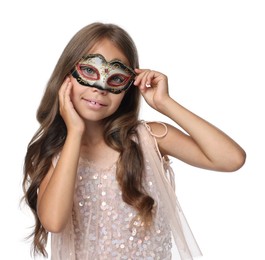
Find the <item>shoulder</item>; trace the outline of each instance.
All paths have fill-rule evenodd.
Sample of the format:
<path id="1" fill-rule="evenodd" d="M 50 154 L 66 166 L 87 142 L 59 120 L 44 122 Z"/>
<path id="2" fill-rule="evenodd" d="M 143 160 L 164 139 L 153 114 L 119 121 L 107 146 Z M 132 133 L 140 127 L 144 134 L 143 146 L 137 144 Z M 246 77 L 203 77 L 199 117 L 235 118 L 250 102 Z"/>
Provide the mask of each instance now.
<path id="1" fill-rule="evenodd" d="M 168 127 L 169 125 L 163 122 L 157 121 L 144 121 L 142 120 L 139 125 L 140 130 L 141 129 L 145 128 L 153 137 L 158 138 L 162 138 L 166 136 L 168 132 Z"/>
<path id="2" fill-rule="evenodd" d="M 142 124 L 144 124 L 147 129 L 148 129 L 150 134 L 155 140 L 157 144 L 157 146 L 162 156 L 167 155 L 178 157 L 179 154 L 182 148 L 185 147 L 189 138 L 187 135 L 177 128 L 176 127 L 164 122 L 156 121 L 146 122 L 148 121 L 143 121 Z"/>

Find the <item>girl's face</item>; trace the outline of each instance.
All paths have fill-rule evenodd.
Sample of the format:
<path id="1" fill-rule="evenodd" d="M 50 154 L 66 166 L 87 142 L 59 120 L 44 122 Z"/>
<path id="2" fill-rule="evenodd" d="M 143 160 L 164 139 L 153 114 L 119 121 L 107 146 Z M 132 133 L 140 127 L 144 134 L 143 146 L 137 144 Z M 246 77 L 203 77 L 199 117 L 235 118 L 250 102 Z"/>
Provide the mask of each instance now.
<path id="1" fill-rule="evenodd" d="M 83 119 L 91 121 L 99 121 L 113 114 L 118 108 L 126 92 L 122 92 L 119 94 L 114 94 L 109 92 L 105 90 L 101 90 L 97 88 L 82 86 L 84 85 L 79 84 L 77 80 L 71 75 L 70 77 L 73 85 L 72 93 L 71 98 L 73 104 L 76 110 Z M 124 55 L 109 39 L 104 39 L 98 43 L 90 50 L 88 54 L 100 54 L 105 57 L 106 61 L 110 61 L 115 59 L 119 60 L 126 65 L 129 65 L 128 59 Z"/>

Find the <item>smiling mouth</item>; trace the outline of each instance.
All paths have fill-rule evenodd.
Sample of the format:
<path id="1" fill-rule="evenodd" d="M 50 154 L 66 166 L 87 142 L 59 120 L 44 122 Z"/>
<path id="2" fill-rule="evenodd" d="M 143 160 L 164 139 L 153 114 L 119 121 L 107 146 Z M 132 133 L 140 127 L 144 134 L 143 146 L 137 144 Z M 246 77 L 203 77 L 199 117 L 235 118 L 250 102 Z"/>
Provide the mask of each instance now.
<path id="1" fill-rule="evenodd" d="M 101 103 L 93 100 L 84 99 L 85 101 L 94 106 L 103 107 L 108 106 L 106 105 Z"/>
<path id="2" fill-rule="evenodd" d="M 102 105 L 97 102 L 93 101 L 89 101 L 90 103 L 94 105 L 98 104 L 100 105 Z"/>

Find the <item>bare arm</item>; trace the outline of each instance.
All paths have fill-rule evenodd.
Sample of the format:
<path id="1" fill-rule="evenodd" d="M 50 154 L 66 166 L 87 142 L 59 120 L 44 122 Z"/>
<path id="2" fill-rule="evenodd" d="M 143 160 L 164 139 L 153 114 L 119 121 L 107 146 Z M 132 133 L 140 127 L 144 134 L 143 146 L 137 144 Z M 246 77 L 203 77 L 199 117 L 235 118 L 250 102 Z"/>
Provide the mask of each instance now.
<path id="1" fill-rule="evenodd" d="M 246 155 L 243 149 L 231 138 L 219 129 L 182 106 L 170 97 L 168 93 L 167 78 L 166 76 L 158 72 L 147 70 L 136 70 L 141 73 L 137 77 L 135 85 L 139 86 L 143 96 L 149 105 L 161 113 L 172 119 L 179 126 L 184 130 L 183 132 L 175 127 L 168 125 L 168 134 L 163 138 L 159 138 L 158 141 L 159 147 L 162 153 L 170 155 L 194 166 L 217 171 L 234 171 L 238 169 L 244 164 Z M 154 132 L 163 131 L 158 124 L 150 124 Z M 146 88 L 146 84 L 151 85 Z"/>
<path id="2" fill-rule="evenodd" d="M 66 224 L 71 212 L 72 208 L 76 174 L 79 155 L 80 145 L 80 141 L 78 137 L 71 136 L 73 137 L 68 136 L 65 143 L 56 167 L 51 166 L 50 170 L 42 182 L 40 186 L 38 197 L 38 214 L 39 218 L 43 225 L 48 231 L 55 232 L 59 232 L 63 229 Z"/>
<path id="3" fill-rule="evenodd" d="M 65 143 L 62 150 L 57 164 L 55 168 L 51 165 L 49 171 L 43 180 L 40 186 L 38 196 L 38 215 L 41 222 L 45 229 L 52 232 L 60 232 L 66 225 L 72 210 L 75 182 L 81 144 L 82 136 L 84 129 L 84 125 L 81 119 L 75 111 L 70 100 L 70 93 L 72 85 L 68 79 L 63 84 L 59 92 L 60 106 L 60 112 L 66 123 L 68 132 Z"/>

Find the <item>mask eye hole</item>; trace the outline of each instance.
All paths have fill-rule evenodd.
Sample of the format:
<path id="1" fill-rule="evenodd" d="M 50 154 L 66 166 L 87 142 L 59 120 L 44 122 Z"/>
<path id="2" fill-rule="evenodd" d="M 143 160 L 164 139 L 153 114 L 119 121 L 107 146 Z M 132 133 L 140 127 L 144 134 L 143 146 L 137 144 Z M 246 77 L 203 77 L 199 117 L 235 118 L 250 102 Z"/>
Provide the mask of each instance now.
<path id="1" fill-rule="evenodd" d="M 77 67 L 77 69 L 80 75 L 85 78 L 91 80 L 98 80 L 100 77 L 98 70 L 94 67 L 90 65 L 86 64 L 78 64 Z"/>
<path id="2" fill-rule="evenodd" d="M 108 79 L 107 82 L 109 86 L 113 87 L 117 87 L 124 86 L 126 85 L 129 79 L 129 77 L 125 75 L 121 74 L 113 74 L 115 75 L 111 75 Z"/>

